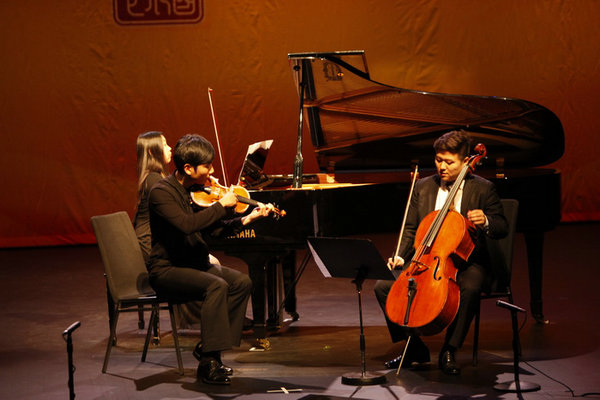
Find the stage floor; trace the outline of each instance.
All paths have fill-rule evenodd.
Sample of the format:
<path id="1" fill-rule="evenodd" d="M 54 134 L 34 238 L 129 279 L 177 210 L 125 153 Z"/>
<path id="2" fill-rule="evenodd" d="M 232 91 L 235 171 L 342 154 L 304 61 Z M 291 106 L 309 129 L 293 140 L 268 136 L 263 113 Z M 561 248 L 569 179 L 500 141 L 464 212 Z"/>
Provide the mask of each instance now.
<path id="1" fill-rule="evenodd" d="M 138 330 L 136 313 L 123 313 L 119 320 L 118 346 L 113 349 L 107 373 L 101 371 L 108 331 L 108 324 L 103 266 L 96 246 L 0 250 L 1 317 L 4 337 L 0 350 L 0 399 L 67 399 L 69 395 L 66 345 L 61 333 L 76 320 L 82 324 L 73 334 L 74 360 L 74 388 L 77 399 L 481 399 L 519 399 L 517 394 L 499 392 L 493 389 L 494 384 L 513 380 L 512 335 L 509 310 L 496 307 L 493 300 L 483 301 L 480 340 L 479 365 L 471 366 L 472 331 L 457 356 L 463 371 L 459 377 L 444 376 L 434 363 L 420 370 L 402 370 L 397 377 L 393 371 L 383 369 L 383 362 L 398 355 L 403 346 L 390 344 L 383 317 L 372 291 L 374 282 L 367 280 L 362 291 L 367 371 L 386 374 L 387 384 L 357 387 L 341 384 L 341 375 L 361 372 L 357 297 L 355 288 L 349 280 L 324 278 L 312 260 L 299 282 L 297 290 L 299 320 L 269 335 L 271 349 L 263 352 L 248 351 L 255 343 L 252 334 L 246 334 L 241 347 L 224 353 L 224 362 L 235 369 L 232 386 L 220 387 L 195 382 L 197 361 L 190 355 L 199 333 L 192 330 L 182 332 L 184 376 L 176 374 L 176 359 L 170 334 L 166 331 L 159 347 L 151 347 L 145 364 L 139 361 L 145 332 Z M 520 395 L 528 399 L 567 399 L 573 396 L 600 397 L 600 354 L 598 337 L 600 300 L 599 261 L 595 258 L 600 234 L 600 223 L 563 224 L 545 236 L 544 311 L 551 324 L 541 326 L 519 314 L 523 359 L 519 368 L 521 381 L 538 383 L 541 390 Z M 517 234 L 513 270 L 514 303 L 525 308 L 530 307 L 523 235 Z M 362 235 L 372 239 L 383 254 L 391 253 L 395 244 L 395 235 Z M 440 334 L 424 338 L 435 361 L 443 340 Z M 246 271 L 246 266 L 239 260 L 216 253 L 222 263 Z M 165 312 L 160 316 L 163 331 L 171 329 Z"/>

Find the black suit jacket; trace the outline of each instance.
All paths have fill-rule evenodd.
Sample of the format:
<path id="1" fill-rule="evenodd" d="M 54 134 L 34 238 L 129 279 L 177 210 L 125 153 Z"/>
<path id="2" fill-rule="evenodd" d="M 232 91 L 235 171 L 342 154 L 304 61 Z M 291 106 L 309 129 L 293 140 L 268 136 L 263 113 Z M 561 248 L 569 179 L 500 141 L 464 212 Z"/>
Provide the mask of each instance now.
<path id="1" fill-rule="evenodd" d="M 508 223 L 504 216 L 501 202 L 493 183 L 476 175 L 469 174 L 466 178 L 461 201 L 461 214 L 466 217 L 468 210 L 481 209 L 485 214 L 489 223 L 488 229 L 477 229 L 474 235 L 475 248 L 468 260 L 468 264 L 477 263 L 489 270 L 489 256 L 484 239 L 485 235 L 495 239 L 504 238 L 508 232 Z M 440 185 L 440 179 L 438 174 L 417 180 L 408 213 L 406 223 L 399 254 L 406 261 L 405 266 L 407 266 L 414 253 L 414 238 L 419 225 L 426 215 L 434 210 L 437 195 Z M 460 271 L 462 265 L 457 265 Z"/>
<path id="2" fill-rule="evenodd" d="M 171 266 L 204 269 L 209 268 L 209 250 L 204 235 L 225 236 L 233 235 L 242 228 L 241 217 L 234 217 L 233 210 L 223 208 L 220 203 L 216 202 L 209 207 L 199 210 L 192 205 L 190 194 L 177 180 L 174 173 L 156 183 L 151 190 L 149 196 L 149 210 L 152 248 L 148 266 L 151 271 L 157 267 Z"/>

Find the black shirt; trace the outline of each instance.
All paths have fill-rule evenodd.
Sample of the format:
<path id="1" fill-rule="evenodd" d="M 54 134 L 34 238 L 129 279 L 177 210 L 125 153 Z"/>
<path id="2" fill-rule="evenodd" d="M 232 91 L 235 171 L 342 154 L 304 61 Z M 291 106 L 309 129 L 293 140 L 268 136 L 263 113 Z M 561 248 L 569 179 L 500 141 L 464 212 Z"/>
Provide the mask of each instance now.
<path id="1" fill-rule="evenodd" d="M 186 267 L 200 269 L 205 269 L 209 263 L 209 249 L 202 235 L 220 236 L 231 235 L 242 227 L 241 218 L 234 218 L 233 210 L 224 208 L 221 204 L 217 202 L 209 207 L 198 210 L 197 206 L 193 205 L 189 192 L 178 181 L 174 174 L 156 183 L 150 192 L 149 201 L 149 211 L 152 236 L 152 247 L 149 265 L 150 269 L 167 266 Z"/>
<path id="2" fill-rule="evenodd" d="M 142 185 L 141 191 L 139 195 L 139 201 L 133 223 L 135 228 L 136 234 L 139 242 L 146 262 L 147 262 L 150 254 L 151 246 L 151 232 L 149 216 L 149 208 L 148 203 L 149 193 L 152 187 L 163 178 L 159 172 L 150 172 L 147 176 Z"/>

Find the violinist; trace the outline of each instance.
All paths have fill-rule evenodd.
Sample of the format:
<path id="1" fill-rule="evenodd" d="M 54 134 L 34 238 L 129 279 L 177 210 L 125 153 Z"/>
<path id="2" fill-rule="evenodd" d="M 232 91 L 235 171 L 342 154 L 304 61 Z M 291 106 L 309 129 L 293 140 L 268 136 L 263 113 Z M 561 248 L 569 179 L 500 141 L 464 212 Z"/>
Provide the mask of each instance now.
<path id="1" fill-rule="evenodd" d="M 439 354 L 438 365 L 446 375 L 460 375 L 460 366 L 456 361 L 456 352 L 462 345 L 474 316 L 481 289 L 492 280 L 489 271 L 489 255 L 485 246 L 484 235 L 497 239 L 507 236 L 508 226 L 499 197 L 492 182 L 473 174 L 468 174 L 462 182 L 454 199 L 454 209 L 473 224 L 476 229 L 473 239 L 475 247 L 467 262 L 455 264 L 458 270 L 457 282 L 460 290 L 460 300 L 456 316 L 447 328 L 444 343 Z M 442 207 L 446 201 L 449 191 L 468 159 L 470 144 L 470 138 L 466 130 L 450 131 L 438 138 L 434 143 L 436 174 L 417 181 L 408 210 L 404 235 L 400 244 L 399 256 L 388 260 L 388 269 L 400 269 L 408 266 L 414 252 L 414 239 L 418 226 L 427 214 Z M 404 359 L 398 357 L 385 363 L 385 368 L 396 369 L 402 360 L 402 367 L 410 367 L 412 364 L 430 362 L 429 349 L 419 336 L 412 334 Z M 374 290 L 379 303 L 385 314 L 387 297 L 394 281 L 377 281 Z M 411 332 L 388 319 L 386 314 L 386 321 L 393 343 L 407 339 Z"/>
<path id="2" fill-rule="evenodd" d="M 169 165 L 172 159 L 172 150 L 162 132 L 154 131 L 149 131 L 141 134 L 137 137 L 136 146 L 138 181 L 138 201 L 133 223 L 140 247 L 146 264 L 148 264 L 151 247 L 151 235 L 148 205 L 149 192 L 157 182 L 169 175 Z M 200 321 L 201 302 L 178 303 L 174 310 L 177 317 L 179 328 L 189 328 L 192 324 Z M 211 264 L 219 264 L 219 259 L 209 254 Z"/>
<path id="3" fill-rule="evenodd" d="M 205 184 L 213 171 L 214 147 L 201 135 L 186 135 L 179 139 L 173 151 L 173 158 L 176 168 L 174 173 L 155 184 L 149 194 L 149 205 L 152 245 L 149 263 L 149 273 L 150 283 L 158 295 L 181 301 L 203 301 L 201 312 L 201 341 L 196 346 L 192 354 L 199 360 L 197 378 L 205 383 L 226 385 L 230 383 L 233 370 L 222 363 L 221 352 L 240 344 L 245 313 L 252 286 L 251 281 L 247 275 L 226 266 L 211 264 L 209 260 L 209 249 L 205 240 L 205 235 L 231 235 L 243 226 L 268 215 L 273 209 L 272 205 L 258 204 L 250 214 L 242 217 L 235 217 L 233 210 L 237 203 L 237 198 L 233 192 L 227 192 L 217 201 L 208 207 L 199 210 L 192 204 L 190 190 Z"/>

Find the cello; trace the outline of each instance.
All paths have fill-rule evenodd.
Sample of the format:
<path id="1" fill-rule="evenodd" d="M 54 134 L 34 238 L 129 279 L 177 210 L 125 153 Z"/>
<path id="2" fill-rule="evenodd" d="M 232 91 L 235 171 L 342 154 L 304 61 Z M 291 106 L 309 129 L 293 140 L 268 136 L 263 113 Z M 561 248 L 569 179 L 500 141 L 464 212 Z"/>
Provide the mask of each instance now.
<path id="1" fill-rule="evenodd" d="M 451 189 L 443 206 L 440 210 L 430 212 L 420 223 L 415 234 L 415 253 L 408 267 L 403 270 L 390 289 L 386 303 L 386 312 L 389 319 L 399 325 L 409 328 L 423 335 L 433 335 L 439 333 L 453 321 L 458 310 L 460 296 L 459 287 L 456 280 L 458 271 L 455 265 L 455 258 L 466 261 L 469 257 L 475 246 L 471 237 L 475 229 L 474 225 L 453 209 L 454 199 L 468 172 L 472 172 L 477 164 L 486 156 L 486 147 L 479 143 L 475 148 L 476 155 L 471 156 L 464 165 Z"/>

